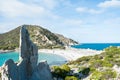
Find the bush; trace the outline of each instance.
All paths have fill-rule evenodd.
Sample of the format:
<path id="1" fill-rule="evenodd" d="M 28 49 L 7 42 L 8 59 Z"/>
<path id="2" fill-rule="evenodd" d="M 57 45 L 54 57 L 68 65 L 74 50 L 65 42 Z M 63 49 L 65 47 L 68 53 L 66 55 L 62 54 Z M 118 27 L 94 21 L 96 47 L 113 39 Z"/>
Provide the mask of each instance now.
<path id="1" fill-rule="evenodd" d="M 68 76 L 64 78 L 66 79 L 64 80 L 78 80 L 78 78 L 74 76 Z"/>
<path id="2" fill-rule="evenodd" d="M 66 77 L 68 72 L 69 74 L 70 68 L 70 67 L 66 65 L 61 65 L 63 66 L 58 67 L 60 66 L 53 66 L 52 69 L 53 71 L 52 72 L 53 76 L 59 78 L 57 77 L 65 78 L 65 75 Z"/>
<path id="3" fill-rule="evenodd" d="M 85 67 L 79 69 L 79 73 L 82 73 L 84 75 L 88 75 L 90 71 L 90 68 L 83 68 Z"/>
<path id="4" fill-rule="evenodd" d="M 96 72 L 93 72 L 91 78 L 90 76 L 90 80 L 102 80 L 101 77 L 102 77 L 102 73 L 98 71 L 94 71 Z"/>
<path id="5" fill-rule="evenodd" d="M 70 72 L 70 67 L 67 65 L 65 64 L 61 66 L 61 69 L 65 70 L 66 72 Z"/>
<path id="6" fill-rule="evenodd" d="M 97 71 L 93 72 L 93 73 L 90 79 L 92 80 L 96 79 L 94 80 L 107 80 L 111 79 L 116 78 L 117 74 L 116 72 L 111 70 L 112 69 L 107 69 L 104 71 Z"/>

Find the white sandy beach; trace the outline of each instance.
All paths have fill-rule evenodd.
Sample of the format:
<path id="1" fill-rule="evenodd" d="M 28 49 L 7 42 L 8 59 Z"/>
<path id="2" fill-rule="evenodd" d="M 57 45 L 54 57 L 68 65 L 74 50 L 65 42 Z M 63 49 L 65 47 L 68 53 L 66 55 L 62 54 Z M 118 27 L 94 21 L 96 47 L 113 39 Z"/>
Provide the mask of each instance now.
<path id="1" fill-rule="evenodd" d="M 39 52 L 47 53 L 59 55 L 65 58 L 67 59 L 65 60 L 72 61 L 70 60 L 75 60 L 79 58 L 85 56 L 87 56 L 99 54 L 103 51 L 92 50 L 90 49 L 82 49 L 68 48 L 64 49 L 66 50 L 62 49 L 40 49 Z"/>

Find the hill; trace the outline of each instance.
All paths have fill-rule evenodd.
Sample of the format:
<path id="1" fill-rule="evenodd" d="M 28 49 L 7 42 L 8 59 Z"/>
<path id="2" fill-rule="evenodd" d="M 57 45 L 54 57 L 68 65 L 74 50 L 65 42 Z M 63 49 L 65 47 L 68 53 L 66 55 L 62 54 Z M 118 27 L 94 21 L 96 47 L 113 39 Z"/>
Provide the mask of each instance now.
<path id="1" fill-rule="evenodd" d="M 66 48 L 64 47 L 72 44 L 77 44 L 79 43 L 71 39 L 65 37 L 59 34 L 52 33 L 52 32 L 48 30 L 41 27 L 42 26 L 32 25 L 21 25 L 24 26 L 28 29 L 28 32 L 29 30 L 31 40 L 39 47 L 37 48 L 46 48 L 50 49 L 55 48 Z M 17 28 L 6 33 L 0 34 L 0 49 L 5 49 L 3 50 L 8 49 L 14 49 L 19 47 L 19 38 L 20 30 L 21 26 L 18 27 Z"/>
<path id="2" fill-rule="evenodd" d="M 75 69 L 78 69 L 78 73 L 81 73 L 83 75 L 78 77 L 83 78 L 85 78 L 85 76 L 91 79 L 88 80 L 119 80 L 120 78 L 120 47 L 110 46 L 112 47 L 109 47 L 105 49 L 104 50 L 102 53 L 94 56 L 88 56 L 80 58 L 75 61 L 72 61 L 67 64 L 71 65 L 75 65 L 73 66 L 77 68 Z M 79 75 L 81 74 L 77 74 Z"/>
<path id="3" fill-rule="evenodd" d="M 57 80 L 58 78 L 62 80 L 120 80 L 120 47 L 110 46 L 112 47 L 109 47 L 103 50 L 104 51 L 100 54 L 99 54 L 92 56 L 86 56 L 76 59 L 78 60 L 68 62 L 68 63 L 61 66 L 53 66 L 52 69 L 53 77 L 57 78 L 55 79 Z"/>

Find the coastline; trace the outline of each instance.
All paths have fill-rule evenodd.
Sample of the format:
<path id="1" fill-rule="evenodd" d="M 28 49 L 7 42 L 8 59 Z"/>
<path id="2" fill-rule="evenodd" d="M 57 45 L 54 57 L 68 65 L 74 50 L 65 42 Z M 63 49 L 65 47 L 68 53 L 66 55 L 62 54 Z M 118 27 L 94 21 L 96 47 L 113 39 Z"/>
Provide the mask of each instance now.
<path id="1" fill-rule="evenodd" d="M 77 59 L 84 56 L 90 56 L 94 55 L 99 54 L 103 51 L 94 50 L 90 49 L 78 49 L 70 47 L 66 47 L 66 49 L 40 49 L 39 48 L 38 53 L 46 53 L 53 54 L 61 56 L 67 60 L 68 61 L 76 60 Z M 0 50 L 0 54 L 2 54 L 10 52 L 15 52 L 13 51 L 18 52 L 20 51 L 17 49 L 13 50 Z"/>
<path id="2" fill-rule="evenodd" d="M 84 56 L 90 56 L 98 54 L 99 54 L 103 51 L 99 51 L 90 49 L 77 49 L 69 47 L 70 48 L 62 49 L 39 49 L 38 52 L 44 53 L 55 54 L 63 57 L 68 61 L 76 60 L 77 59 Z"/>
<path id="3" fill-rule="evenodd" d="M 14 52 L 16 50 L 0 50 L 0 54 L 2 54 L 10 52 Z"/>

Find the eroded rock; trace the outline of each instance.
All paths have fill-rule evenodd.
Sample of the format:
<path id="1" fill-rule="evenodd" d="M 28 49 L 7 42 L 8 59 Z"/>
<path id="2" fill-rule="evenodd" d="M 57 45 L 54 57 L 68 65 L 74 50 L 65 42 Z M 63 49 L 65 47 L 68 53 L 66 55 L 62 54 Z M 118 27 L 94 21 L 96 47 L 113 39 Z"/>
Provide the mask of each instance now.
<path id="1" fill-rule="evenodd" d="M 36 69 L 33 74 L 33 77 L 32 75 L 31 80 L 53 80 L 52 77 L 52 75 L 50 71 L 49 64 L 48 66 L 47 61 L 41 61 L 38 65 Z"/>
<path id="2" fill-rule="evenodd" d="M 52 80 L 52 77 L 49 66 L 46 61 L 44 62 L 40 62 L 37 66 L 38 60 L 38 49 L 36 45 L 30 40 L 28 31 L 27 30 L 24 25 L 23 27 L 22 25 L 21 29 L 20 40 L 20 47 L 19 62 L 17 63 L 13 63 L 15 62 L 11 59 L 7 60 L 3 66 L 2 67 L 2 80 Z"/>

